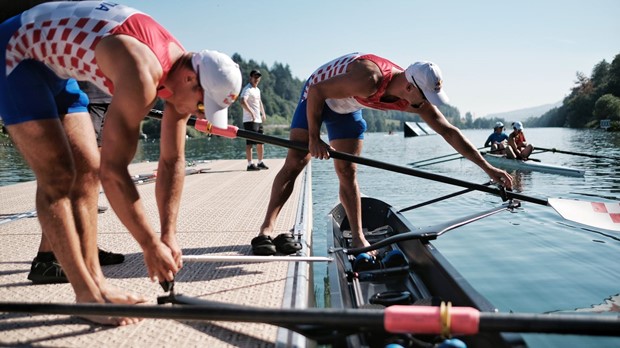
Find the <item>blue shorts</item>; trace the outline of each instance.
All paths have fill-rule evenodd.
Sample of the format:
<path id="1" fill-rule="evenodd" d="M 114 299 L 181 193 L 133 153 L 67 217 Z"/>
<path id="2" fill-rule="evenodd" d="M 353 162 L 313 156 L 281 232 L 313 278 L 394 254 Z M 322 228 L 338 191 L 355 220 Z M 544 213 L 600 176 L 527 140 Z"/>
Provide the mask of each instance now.
<path id="1" fill-rule="evenodd" d="M 351 113 L 341 114 L 335 112 L 329 108 L 327 104 L 323 104 L 322 121 L 326 126 L 329 140 L 346 139 L 363 139 L 367 126 L 366 122 L 362 116 L 362 110 L 358 110 Z M 298 128 L 308 130 L 307 111 L 307 99 L 305 99 L 298 104 L 292 120 L 291 129 Z"/>
<path id="2" fill-rule="evenodd" d="M 6 46 L 12 35 L 21 25 L 20 15 L 4 21 L 0 26 L 0 116 L 6 125 L 22 123 L 27 121 L 58 118 L 62 115 L 79 112 L 86 112 L 89 101 L 87 95 L 80 90 L 76 80 L 59 78 L 52 70 L 42 63 L 31 59 L 23 61 L 6 77 Z"/>

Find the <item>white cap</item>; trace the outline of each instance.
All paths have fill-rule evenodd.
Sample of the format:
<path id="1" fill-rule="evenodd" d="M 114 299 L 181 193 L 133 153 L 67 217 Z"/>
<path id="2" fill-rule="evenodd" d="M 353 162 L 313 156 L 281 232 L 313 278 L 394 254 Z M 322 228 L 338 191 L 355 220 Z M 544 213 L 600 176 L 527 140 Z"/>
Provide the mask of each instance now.
<path id="1" fill-rule="evenodd" d="M 409 66 L 405 71 L 406 79 L 411 83 L 418 86 L 422 91 L 425 97 L 434 105 L 439 106 L 447 104 L 449 99 L 442 89 L 442 79 L 441 72 L 438 66 L 431 62 L 426 61 L 422 62 L 417 62 Z"/>
<path id="2" fill-rule="evenodd" d="M 514 129 L 519 130 L 523 130 L 523 126 L 521 122 L 517 121 L 512 124 Z"/>
<path id="3" fill-rule="evenodd" d="M 237 98 L 241 88 L 242 78 L 239 66 L 227 55 L 217 51 L 204 50 L 193 54 L 192 65 L 200 80 L 200 84 L 204 91 L 204 112 L 208 121 L 216 127 L 225 129 L 228 125 L 228 116 L 227 109 Z"/>
<path id="4" fill-rule="evenodd" d="M 499 121 L 495 124 L 494 128 L 503 128 L 504 126 L 505 125 L 501 122 Z"/>

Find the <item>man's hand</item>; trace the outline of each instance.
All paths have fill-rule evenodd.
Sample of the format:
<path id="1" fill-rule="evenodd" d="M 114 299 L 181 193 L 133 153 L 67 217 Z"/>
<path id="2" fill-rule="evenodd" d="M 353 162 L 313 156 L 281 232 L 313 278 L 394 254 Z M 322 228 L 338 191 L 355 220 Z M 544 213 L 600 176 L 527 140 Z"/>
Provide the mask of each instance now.
<path id="1" fill-rule="evenodd" d="M 176 234 L 167 233 L 169 234 L 162 234 L 161 241 L 169 248 L 178 268 L 182 268 L 183 264 L 182 263 L 182 252 L 178 244 Z"/>
<path id="2" fill-rule="evenodd" d="M 321 140 L 320 138 L 318 139 L 311 137 L 310 136 L 308 148 L 310 153 L 312 157 L 319 159 L 330 159 L 329 150 L 333 150 L 333 148 Z"/>
<path id="3" fill-rule="evenodd" d="M 170 248 L 162 242 L 159 241 L 143 249 L 144 258 L 148 273 L 151 280 L 161 282 L 166 280 L 169 281 L 173 281 L 175 275 L 179 269 L 172 255 Z"/>
<path id="4" fill-rule="evenodd" d="M 506 189 L 511 190 L 512 188 L 512 177 L 506 172 L 502 170 L 495 168 L 488 174 L 490 176 L 493 181 L 505 187 Z"/>

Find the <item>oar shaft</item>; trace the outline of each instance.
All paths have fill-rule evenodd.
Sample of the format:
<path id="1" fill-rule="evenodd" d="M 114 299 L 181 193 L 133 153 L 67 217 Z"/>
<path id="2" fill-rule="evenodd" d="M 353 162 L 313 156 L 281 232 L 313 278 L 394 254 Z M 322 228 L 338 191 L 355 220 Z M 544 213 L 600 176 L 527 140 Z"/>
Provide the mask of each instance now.
<path id="1" fill-rule="evenodd" d="M 459 153 L 452 153 L 454 154 L 449 154 L 436 157 L 415 161 L 407 164 L 414 166 L 420 163 L 428 162 L 433 161 L 444 158 L 454 156 L 460 156 L 456 158 L 447 160 L 447 161 L 462 158 L 462 155 L 461 157 Z M 483 147 L 477 148 L 477 150 L 482 150 L 488 147 L 489 146 L 487 146 Z M 442 162 L 437 162 L 440 163 Z"/>
<path id="2" fill-rule="evenodd" d="M 444 159 L 439 161 L 423 163 L 422 164 L 414 165 L 414 166 L 418 168 L 430 165 L 433 165 L 451 161 L 465 158 L 462 156 L 458 156 L 460 157 L 456 157 L 448 159 Z"/>
<path id="3" fill-rule="evenodd" d="M 181 258 L 185 262 L 247 262 L 251 263 L 274 262 L 330 262 L 334 259 L 328 257 L 310 256 L 260 256 L 244 255 L 240 256 L 228 255 L 186 255 Z"/>
<path id="4" fill-rule="evenodd" d="M 546 148 L 536 147 L 537 150 L 552 152 L 556 153 L 554 152 L 565 154 L 580 156 L 594 158 L 612 159 L 616 160 L 620 160 L 620 157 L 609 156 L 599 155 L 590 154 L 574 152 L 560 150 L 553 148 Z"/>
<path id="5" fill-rule="evenodd" d="M 366 158 L 333 150 L 329 152 L 332 158 L 342 160 L 399 173 L 442 182 L 453 185 L 472 189 L 501 196 L 503 194 L 497 189 L 452 178 L 409 168 Z M 206 120 L 190 118 L 187 125 L 193 126 L 200 131 L 230 138 L 240 137 L 246 139 L 280 146 L 304 152 L 308 152 L 307 145 L 290 141 L 290 140 L 240 129 L 234 126 L 230 126 L 226 129 L 212 127 Z M 547 205 L 547 201 L 531 197 L 510 192 L 506 192 L 507 197 L 542 205 Z M 161 118 L 161 115 L 152 113 L 148 115 L 157 118 Z"/>
<path id="6" fill-rule="evenodd" d="M 383 310 L 375 309 L 330 309 L 310 308 L 302 310 L 291 309 L 260 308 L 198 300 L 196 304 L 175 306 L 129 305 L 103 304 L 60 304 L 38 303 L 0 303 L 0 312 L 14 312 L 48 314 L 75 315 L 127 316 L 145 318 L 210 321 L 226 321 L 264 323 L 286 327 L 293 324 L 314 325 L 339 328 L 363 328 L 383 329 Z M 209 303 L 208 305 L 199 303 Z"/>
<path id="7" fill-rule="evenodd" d="M 510 313 L 492 313 L 480 312 L 479 332 L 508 332 L 531 333 L 550 333 L 583 335 L 620 336 L 620 317 L 611 315 L 597 315 L 559 314 L 532 314 Z"/>
<path id="8" fill-rule="evenodd" d="M 463 307 L 445 308 L 418 306 L 392 306 L 385 309 L 327 309 L 323 308 L 291 309 L 260 308 L 206 301 L 197 301 L 196 304 L 173 306 L 99 304 L 83 304 L 18 303 L 0 302 L 0 312 L 36 313 L 41 314 L 121 316 L 180 320 L 223 321 L 265 323 L 293 329 L 303 334 L 308 334 L 302 328 L 313 327 L 340 329 L 352 329 L 358 332 L 371 331 L 384 331 L 398 333 L 438 333 L 445 330 L 452 333 L 473 334 L 480 332 L 529 332 L 616 336 L 620 336 L 620 320 L 619 316 L 593 315 L 525 314 L 479 312 L 473 308 Z M 450 320 L 445 320 L 448 315 Z"/>

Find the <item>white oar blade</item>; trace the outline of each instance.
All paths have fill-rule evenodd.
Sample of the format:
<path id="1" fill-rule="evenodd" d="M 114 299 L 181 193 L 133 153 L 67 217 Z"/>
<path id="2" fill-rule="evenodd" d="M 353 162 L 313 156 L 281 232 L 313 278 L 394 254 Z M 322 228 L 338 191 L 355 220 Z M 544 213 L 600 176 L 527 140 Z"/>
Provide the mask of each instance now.
<path id="1" fill-rule="evenodd" d="M 549 198 L 548 202 L 564 219 L 599 228 L 616 232 L 620 232 L 620 202 L 607 203 L 599 202 L 593 202 L 553 198 Z"/>

